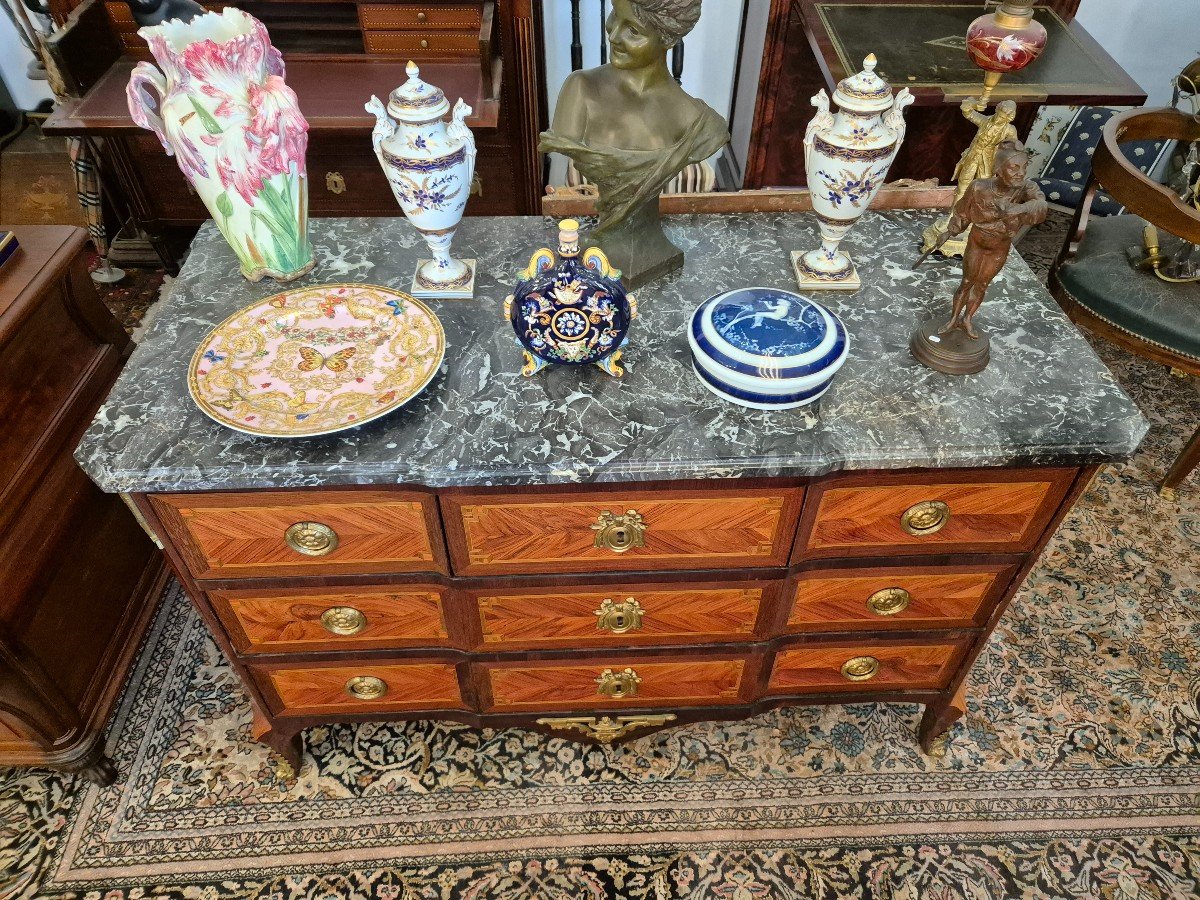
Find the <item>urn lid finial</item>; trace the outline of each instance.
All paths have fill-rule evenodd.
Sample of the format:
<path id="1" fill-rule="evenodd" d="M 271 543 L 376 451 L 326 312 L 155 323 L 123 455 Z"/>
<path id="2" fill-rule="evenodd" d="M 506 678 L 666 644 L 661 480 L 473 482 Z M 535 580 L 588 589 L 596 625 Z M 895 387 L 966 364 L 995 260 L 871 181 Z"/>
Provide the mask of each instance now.
<path id="1" fill-rule="evenodd" d="M 878 60 L 872 52 L 863 60 L 863 69 L 858 73 L 842 80 L 838 85 L 833 98 L 840 108 L 853 112 L 874 113 L 886 111 L 892 104 L 892 93 L 890 85 L 875 73 Z"/>
<path id="2" fill-rule="evenodd" d="M 412 124 L 418 124 L 442 118 L 450 111 L 450 105 L 442 90 L 421 80 L 419 67 L 411 59 L 406 66 L 407 81 L 392 91 L 389 98 L 388 111 L 391 116 L 399 121 Z"/>
<path id="3" fill-rule="evenodd" d="M 563 257 L 577 256 L 579 252 L 579 234 L 580 226 L 578 221 L 573 219 L 564 219 L 559 222 L 559 254 Z"/>

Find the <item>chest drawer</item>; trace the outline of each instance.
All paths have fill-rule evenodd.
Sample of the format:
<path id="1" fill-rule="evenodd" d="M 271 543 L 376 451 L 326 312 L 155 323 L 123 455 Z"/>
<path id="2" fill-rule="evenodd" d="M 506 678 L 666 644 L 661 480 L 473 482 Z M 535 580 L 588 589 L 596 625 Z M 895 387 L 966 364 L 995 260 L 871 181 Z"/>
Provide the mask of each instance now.
<path id="1" fill-rule="evenodd" d="M 733 704 L 737 701 L 745 661 L 739 658 L 669 661 L 601 656 L 594 662 L 584 664 L 557 662 L 483 665 L 491 693 L 491 708 L 498 710 L 612 708 L 636 708 L 682 704 L 699 705 Z"/>
<path id="2" fill-rule="evenodd" d="M 403 491 L 270 491 L 249 493 L 177 494 L 155 495 L 151 499 L 158 514 L 172 534 L 194 577 L 204 578 L 445 571 L 444 554 L 438 540 L 436 507 L 431 495 Z"/>
<path id="3" fill-rule="evenodd" d="M 812 488 L 797 543 L 797 558 L 820 556 L 853 556 L 959 552 L 1023 552 L 1031 549 L 1052 517 L 1076 474 L 1074 469 L 1037 469 L 994 473 L 989 472 L 939 473 L 919 477 L 881 476 L 850 476 Z"/>
<path id="4" fill-rule="evenodd" d="M 460 57 L 478 56 L 480 51 L 479 33 L 447 31 L 408 32 L 404 31 L 364 31 L 363 36 L 364 45 L 368 53 L 391 55 L 410 55 L 417 60 L 451 56 Z"/>
<path id="5" fill-rule="evenodd" d="M 980 624 L 1015 572 L 1016 566 L 991 565 L 970 567 L 891 567 L 866 570 L 836 569 L 805 572 L 798 576 L 792 586 L 792 605 L 786 629 L 795 632 L 975 627 Z"/>
<path id="6" fill-rule="evenodd" d="M 357 665 L 316 665 L 309 667 L 250 667 L 253 676 L 263 688 L 274 715 L 303 715 L 349 713 L 380 713 L 394 711 L 464 708 L 455 666 L 447 662 L 376 663 Z"/>
<path id="7" fill-rule="evenodd" d="M 775 589 L 764 582 L 729 586 L 619 584 L 595 587 L 530 589 L 514 593 L 472 592 L 479 610 L 484 649 L 489 650 L 568 646 L 598 646 L 622 644 L 748 640 L 752 636 L 765 591 Z"/>
<path id="8" fill-rule="evenodd" d="M 363 30 L 412 29 L 416 30 L 431 29 L 479 31 L 483 21 L 483 3 L 471 4 L 412 5 L 372 4 L 360 4 L 358 8 Z"/>
<path id="9" fill-rule="evenodd" d="M 965 644 L 956 640 L 942 643 L 924 644 L 882 644 L 871 642 L 859 644 L 813 645 L 781 651 L 777 654 L 767 688 L 767 694 L 815 693 L 849 691 L 867 692 L 904 689 L 914 690 L 943 688 L 947 685 L 963 653 Z"/>
<path id="10" fill-rule="evenodd" d="M 454 571 L 460 575 L 523 573 L 582 572 L 689 568 L 775 566 L 784 564 L 795 525 L 802 491 L 786 490 L 596 492 L 513 499 L 510 494 L 450 495 L 441 498 Z"/>
<path id="11" fill-rule="evenodd" d="M 385 649 L 412 646 L 441 646 L 449 643 L 443 608 L 443 590 L 430 584 L 344 588 L 274 589 L 213 591 L 208 594 L 235 648 L 243 654 L 261 653 Z"/>

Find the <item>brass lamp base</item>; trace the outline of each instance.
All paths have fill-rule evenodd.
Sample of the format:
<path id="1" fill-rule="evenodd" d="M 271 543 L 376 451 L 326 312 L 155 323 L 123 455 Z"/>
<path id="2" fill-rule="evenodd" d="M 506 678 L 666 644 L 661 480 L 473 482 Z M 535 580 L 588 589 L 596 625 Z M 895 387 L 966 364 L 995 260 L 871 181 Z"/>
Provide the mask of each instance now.
<path id="1" fill-rule="evenodd" d="M 916 359 L 928 367 L 950 375 L 965 375 L 977 373 L 986 368 L 990 360 L 990 342 L 988 336 L 981 332 L 978 338 L 972 339 L 961 329 L 955 329 L 943 335 L 937 333 L 942 321 L 932 319 L 915 331 L 910 342 L 910 349 Z"/>
<path id="2" fill-rule="evenodd" d="M 939 238 L 947 231 L 949 224 L 949 216 L 940 218 L 923 230 L 922 237 L 921 253 L 925 253 L 935 247 Z M 965 232 L 948 240 L 938 249 L 938 253 L 948 258 L 953 257 L 963 258 L 967 243 L 966 238 L 969 233 L 969 227 Z"/>

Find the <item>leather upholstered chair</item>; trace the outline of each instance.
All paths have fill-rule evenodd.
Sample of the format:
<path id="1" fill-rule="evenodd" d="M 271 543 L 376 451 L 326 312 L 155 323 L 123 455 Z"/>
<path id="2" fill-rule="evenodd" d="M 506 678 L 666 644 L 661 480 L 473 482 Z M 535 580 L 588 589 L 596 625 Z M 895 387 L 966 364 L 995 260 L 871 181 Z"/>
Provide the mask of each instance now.
<path id="1" fill-rule="evenodd" d="M 1183 240 L 1200 245 L 1200 212 L 1134 167 L 1123 155 L 1118 144 L 1130 141 L 1172 139 L 1185 143 L 1200 140 L 1200 120 L 1174 109 L 1134 110 L 1110 118 L 1093 158 L 1092 171 L 1065 245 L 1050 270 L 1050 291 L 1075 323 L 1134 353 L 1194 376 L 1200 376 L 1200 282 L 1168 283 L 1132 265 L 1127 250 L 1142 245 L 1142 234 L 1147 222 Z M 1200 427 L 1163 478 L 1159 492 L 1172 497 L 1174 488 L 1200 463 Z M 1089 217 L 1093 199 L 1100 186 L 1132 214 L 1103 218 Z"/>

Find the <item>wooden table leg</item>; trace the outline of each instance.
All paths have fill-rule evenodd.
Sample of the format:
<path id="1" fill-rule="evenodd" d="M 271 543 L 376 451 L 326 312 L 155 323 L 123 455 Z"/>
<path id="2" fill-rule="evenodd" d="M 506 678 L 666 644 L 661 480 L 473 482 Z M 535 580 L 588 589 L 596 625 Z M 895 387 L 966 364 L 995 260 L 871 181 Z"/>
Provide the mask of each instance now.
<path id="1" fill-rule="evenodd" d="M 270 722 L 252 701 L 253 720 L 251 726 L 251 733 L 255 740 L 265 743 L 273 750 L 282 757 L 284 763 L 291 771 L 281 773 L 286 778 L 295 776 L 301 769 L 303 751 L 302 728 L 292 731 L 284 729 Z"/>
<path id="2" fill-rule="evenodd" d="M 1159 489 L 1160 495 L 1169 500 L 1174 500 L 1174 490 L 1200 463 L 1200 426 L 1196 431 L 1169 469 Z"/>
<path id="3" fill-rule="evenodd" d="M 965 696 L 966 686 L 966 678 L 956 692 L 947 699 L 927 705 L 918 729 L 919 742 L 923 753 L 940 758 L 945 755 L 948 730 L 965 712 L 966 704 Z"/>

